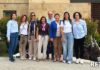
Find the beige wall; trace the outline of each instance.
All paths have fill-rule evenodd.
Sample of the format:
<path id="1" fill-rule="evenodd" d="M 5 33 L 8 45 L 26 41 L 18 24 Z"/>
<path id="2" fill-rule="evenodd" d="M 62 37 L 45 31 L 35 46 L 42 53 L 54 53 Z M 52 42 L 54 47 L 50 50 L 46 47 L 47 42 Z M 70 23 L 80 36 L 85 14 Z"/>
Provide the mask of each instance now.
<path id="1" fill-rule="evenodd" d="M 0 17 L 3 17 L 3 10 L 16 10 L 18 15 L 19 16 L 23 14 L 28 14 L 29 16 L 30 12 L 33 12 L 34 11 L 39 18 L 44 15 L 45 16 L 47 16 L 47 12 L 50 10 L 54 12 L 55 14 L 56 12 L 61 14 L 62 17 L 64 11 L 68 11 L 71 15 L 72 17 L 73 12 L 78 11 L 82 13 L 85 18 L 90 17 L 91 17 L 91 4 L 87 3 L 70 3 L 70 0 L 0 0 Z"/>
<path id="2" fill-rule="evenodd" d="M 3 10 L 16 10 L 17 12 L 18 17 L 19 16 L 23 14 L 28 14 L 28 9 L 29 3 L 28 5 L 28 0 L 0 0 L 0 18 L 4 17 L 3 16 Z"/>
<path id="3" fill-rule="evenodd" d="M 43 15 L 47 16 L 47 12 L 50 10 L 54 11 L 55 14 L 56 12 L 61 14 L 62 16 L 63 12 L 67 11 L 72 14 L 71 15 L 71 17 L 73 13 L 77 11 L 81 12 L 85 18 L 92 16 L 91 15 L 91 4 L 84 3 L 80 4 L 82 3 L 30 3 L 29 6 L 29 12 L 33 12 L 32 11 L 36 12 L 37 16 L 39 16 L 39 17 Z M 34 5 L 34 6 L 33 7 L 33 5 Z"/>

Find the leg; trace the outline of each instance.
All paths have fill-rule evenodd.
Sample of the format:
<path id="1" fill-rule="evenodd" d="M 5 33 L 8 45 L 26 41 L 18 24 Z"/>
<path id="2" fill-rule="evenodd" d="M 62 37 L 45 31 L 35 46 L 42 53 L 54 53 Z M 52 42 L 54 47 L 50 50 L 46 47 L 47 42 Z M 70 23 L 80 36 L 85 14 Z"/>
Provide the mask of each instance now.
<path id="1" fill-rule="evenodd" d="M 47 50 L 46 55 L 47 53 L 47 59 L 49 59 L 50 47 L 50 40 L 48 43 Z"/>
<path id="2" fill-rule="evenodd" d="M 40 35 L 39 36 L 38 48 L 38 59 L 41 59 L 42 58 L 41 53 L 42 45 L 43 41 L 43 37 Z"/>
<path id="3" fill-rule="evenodd" d="M 81 38 L 83 39 L 80 39 L 80 49 L 79 47 L 80 51 L 80 58 L 82 58 L 83 60 L 84 56 L 84 42 L 85 38 Z"/>
<path id="4" fill-rule="evenodd" d="M 45 37 L 44 35 L 43 47 L 43 59 L 46 59 L 46 53 L 48 41 L 49 38 L 47 34 Z"/>
<path id="5" fill-rule="evenodd" d="M 64 42 L 62 42 L 63 48 L 63 60 L 66 61 L 67 59 L 67 39 L 65 34 L 64 37 Z"/>
<path id="6" fill-rule="evenodd" d="M 74 40 L 73 42 L 73 37 L 72 33 L 69 33 L 67 37 L 67 43 L 68 43 L 67 47 L 68 51 L 68 61 L 71 61 L 72 63 L 73 55 L 73 44 Z"/>
<path id="7" fill-rule="evenodd" d="M 32 58 L 33 56 L 33 46 L 34 40 L 34 36 L 31 36 L 31 40 L 29 42 L 29 51 L 28 49 L 29 54 L 29 58 Z"/>
<path id="8" fill-rule="evenodd" d="M 58 60 L 57 59 L 57 38 L 55 38 L 54 41 L 54 61 Z"/>
<path id="9" fill-rule="evenodd" d="M 62 61 L 61 60 L 61 56 L 62 52 L 62 45 L 61 38 L 58 38 L 58 60 Z"/>
<path id="10" fill-rule="evenodd" d="M 24 36 L 24 40 L 23 47 L 23 57 L 26 58 L 26 47 L 28 39 L 28 37 L 26 36 Z"/>
<path id="11" fill-rule="evenodd" d="M 74 45 L 75 55 L 78 60 L 79 57 L 79 43 L 78 39 L 74 39 Z"/>
<path id="12" fill-rule="evenodd" d="M 54 46 L 53 42 L 50 42 L 51 46 L 51 50 L 52 56 L 52 61 L 54 58 Z"/>
<path id="13" fill-rule="evenodd" d="M 23 52 L 22 54 L 23 48 L 23 43 L 22 45 L 23 40 L 21 36 L 20 37 L 19 48 L 20 56 L 21 58 L 23 56 Z"/>
<path id="14" fill-rule="evenodd" d="M 38 45 L 37 47 L 38 43 L 37 41 L 34 41 L 34 60 L 36 60 L 37 56 L 37 55 Z"/>

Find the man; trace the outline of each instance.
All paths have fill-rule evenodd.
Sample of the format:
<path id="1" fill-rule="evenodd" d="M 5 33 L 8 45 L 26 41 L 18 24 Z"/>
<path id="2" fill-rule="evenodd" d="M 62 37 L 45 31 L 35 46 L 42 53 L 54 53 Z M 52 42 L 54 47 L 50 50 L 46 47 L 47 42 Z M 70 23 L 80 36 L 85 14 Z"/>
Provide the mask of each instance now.
<path id="1" fill-rule="evenodd" d="M 49 59 L 49 55 L 51 52 L 52 56 L 52 61 L 54 58 L 54 50 L 53 41 L 52 43 L 49 39 L 47 50 L 47 59 Z M 49 25 L 50 27 L 51 22 L 55 20 L 54 17 L 54 15 L 52 11 L 48 11 L 48 15 L 47 22 Z"/>

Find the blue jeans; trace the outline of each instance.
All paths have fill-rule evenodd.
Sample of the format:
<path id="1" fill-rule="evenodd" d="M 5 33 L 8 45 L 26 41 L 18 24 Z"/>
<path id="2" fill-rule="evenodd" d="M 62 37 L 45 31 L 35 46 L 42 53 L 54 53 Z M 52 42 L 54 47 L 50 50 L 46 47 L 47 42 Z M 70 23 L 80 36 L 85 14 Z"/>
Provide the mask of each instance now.
<path id="1" fill-rule="evenodd" d="M 9 46 L 8 50 L 9 58 L 12 59 L 13 59 L 13 55 L 16 49 L 18 42 L 18 33 L 17 32 L 15 33 L 11 33 L 10 38 Z"/>
<path id="2" fill-rule="evenodd" d="M 63 48 L 63 60 L 68 61 L 72 61 L 73 55 L 73 45 L 74 41 L 73 34 L 71 33 L 64 33 L 64 41 L 62 42 Z"/>

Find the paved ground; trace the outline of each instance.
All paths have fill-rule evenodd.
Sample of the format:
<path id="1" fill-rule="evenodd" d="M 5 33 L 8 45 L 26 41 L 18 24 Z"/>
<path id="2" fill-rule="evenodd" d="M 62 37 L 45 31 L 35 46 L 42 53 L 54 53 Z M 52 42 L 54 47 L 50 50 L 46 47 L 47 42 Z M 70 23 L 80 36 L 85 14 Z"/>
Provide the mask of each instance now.
<path id="1" fill-rule="evenodd" d="M 80 64 L 74 64 L 76 63 L 70 64 L 66 64 L 59 62 L 45 61 L 44 63 L 43 61 L 37 62 L 30 60 L 24 60 L 16 59 L 16 61 L 14 63 L 10 62 L 9 62 L 7 57 L 0 57 L 0 70 L 100 70 L 100 66 L 92 67 L 91 68 L 90 63 Z"/>

